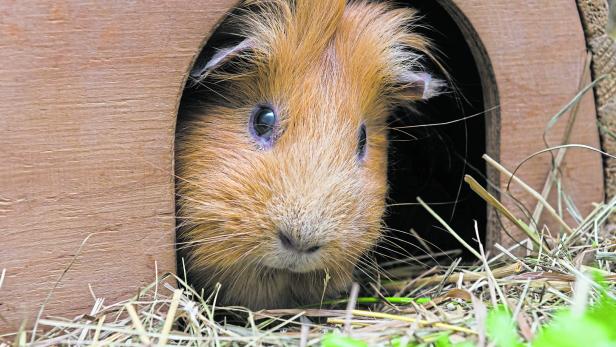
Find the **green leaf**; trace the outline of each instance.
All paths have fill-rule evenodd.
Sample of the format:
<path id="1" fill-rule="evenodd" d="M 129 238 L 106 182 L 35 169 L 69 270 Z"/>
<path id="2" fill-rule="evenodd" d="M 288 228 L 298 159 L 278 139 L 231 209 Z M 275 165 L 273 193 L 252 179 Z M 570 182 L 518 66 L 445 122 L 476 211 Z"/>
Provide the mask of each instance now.
<path id="1" fill-rule="evenodd" d="M 329 334 L 324 335 L 321 341 L 323 347 L 368 347 L 367 343 L 361 340 L 352 338 L 350 337 L 332 333 L 327 333 Z"/>
<path id="2" fill-rule="evenodd" d="M 616 346 L 616 340 L 610 339 L 610 329 L 608 326 L 613 317 L 608 321 L 600 322 L 586 315 L 582 316 L 574 316 L 570 311 L 563 311 L 555 316 L 552 322 L 543 328 L 539 333 L 533 342 L 532 347 L 545 347 L 560 346 L 564 347 L 593 346 Z"/>
<path id="3" fill-rule="evenodd" d="M 464 342 L 457 343 L 452 346 L 456 347 L 476 347 L 474 346 L 476 345 L 469 341 L 462 341 Z"/>
<path id="4" fill-rule="evenodd" d="M 438 338 L 435 342 L 435 347 L 452 347 L 452 344 L 449 339 L 449 334 L 446 333 L 441 335 Z"/>
<path id="5" fill-rule="evenodd" d="M 430 298 L 424 297 L 419 297 L 421 298 L 417 298 L 416 301 L 419 304 L 423 304 L 428 303 L 432 300 Z"/>
<path id="6" fill-rule="evenodd" d="M 387 302 L 392 304 L 405 305 L 410 304 L 414 302 L 420 304 L 424 304 L 429 302 L 432 300 L 428 297 L 411 298 L 405 297 L 383 297 L 385 298 L 377 297 L 358 297 L 356 300 L 357 303 L 362 304 L 366 304 Z M 347 298 L 342 299 L 328 300 L 318 304 L 313 304 L 306 306 L 308 307 L 326 305 L 335 305 L 349 302 Z"/>
<path id="7" fill-rule="evenodd" d="M 503 306 L 490 311 L 486 322 L 487 334 L 491 341 L 495 343 L 496 346 L 501 347 L 521 347 L 523 345 L 517 332 L 517 327 L 510 314 Z"/>
<path id="8" fill-rule="evenodd" d="M 586 311 L 585 315 L 588 319 L 592 320 L 597 324 L 604 327 L 609 337 L 610 341 L 616 341 L 616 300 L 611 296 L 609 294 L 610 289 L 608 283 L 599 271 L 593 271 L 593 280 L 600 285 L 600 296 L 598 301 L 596 304 Z"/>
<path id="9" fill-rule="evenodd" d="M 401 337 L 395 337 L 397 338 L 392 338 L 390 341 L 390 345 L 393 347 L 414 347 L 418 345 L 412 341 L 404 342 L 403 341 Z"/>

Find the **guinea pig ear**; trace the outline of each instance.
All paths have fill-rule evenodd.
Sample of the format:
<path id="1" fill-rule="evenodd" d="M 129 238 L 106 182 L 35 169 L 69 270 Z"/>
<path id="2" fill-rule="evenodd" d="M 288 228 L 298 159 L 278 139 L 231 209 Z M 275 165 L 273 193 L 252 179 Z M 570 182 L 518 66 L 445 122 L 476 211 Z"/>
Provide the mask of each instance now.
<path id="1" fill-rule="evenodd" d="M 441 80 L 434 78 L 429 74 L 425 72 L 407 72 L 400 77 L 399 84 L 399 92 L 403 99 L 412 101 L 423 100 L 433 97 L 440 94 L 445 84 Z"/>
<path id="2" fill-rule="evenodd" d="M 231 46 L 218 49 L 214 54 L 207 58 L 203 59 L 198 58 L 198 59 L 190 73 L 190 78 L 196 82 L 202 81 L 210 72 L 220 67 L 234 58 L 238 56 L 243 52 L 249 50 L 252 46 L 250 39 L 244 39 L 243 41 Z"/>

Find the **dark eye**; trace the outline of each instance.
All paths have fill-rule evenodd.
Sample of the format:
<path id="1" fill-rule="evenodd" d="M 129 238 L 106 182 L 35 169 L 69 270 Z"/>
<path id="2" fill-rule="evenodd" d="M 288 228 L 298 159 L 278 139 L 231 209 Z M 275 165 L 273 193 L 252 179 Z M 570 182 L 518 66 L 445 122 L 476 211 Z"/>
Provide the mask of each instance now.
<path id="1" fill-rule="evenodd" d="M 274 129 L 277 119 L 276 113 L 270 108 L 266 107 L 259 107 L 253 115 L 251 123 L 251 132 L 256 139 L 263 143 L 269 143 L 271 140 L 273 135 Z"/>
<path id="2" fill-rule="evenodd" d="M 363 123 L 360 127 L 358 136 L 358 140 L 357 155 L 360 160 L 364 159 L 366 151 L 367 138 L 366 127 Z"/>

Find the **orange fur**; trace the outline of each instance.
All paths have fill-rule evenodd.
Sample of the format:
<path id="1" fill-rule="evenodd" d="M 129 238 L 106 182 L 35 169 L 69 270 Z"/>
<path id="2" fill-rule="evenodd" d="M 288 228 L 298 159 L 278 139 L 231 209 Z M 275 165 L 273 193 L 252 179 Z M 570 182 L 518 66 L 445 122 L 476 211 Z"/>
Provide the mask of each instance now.
<path id="1" fill-rule="evenodd" d="M 403 76 L 421 71 L 420 57 L 429 54 L 427 41 L 412 32 L 415 11 L 407 8 L 392 8 L 386 4 L 354 1 L 347 4 L 342 0 L 245 0 L 231 20 L 241 36 L 249 40 L 250 49 L 241 52 L 230 63 L 234 69 L 216 68 L 203 82 L 212 92 L 201 107 L 188 111 L 178 133 L 176 147 L 178 214 L 181 221 L 179 239 L 186 260 L 192 284 L 209 288 L 218 281 L 223 285 L 219 299 L 222 303 L 247 306 L 252 308 L 277 307 L 318 302 L 322 294 L 336 295 L 350 283 L 357 259 L 379 240 L 387 190 L 387 143 L 386 120 L 393 107 L 422 97 L 411 91 Z M 303 237 L 317 239 L 325 245 L 314 259 L 307 260 L 300 271 L 286 269 L 279 264 L 296 260 L 283 258 L 278 249 L 276 231 L 282 225 Z M 279 136 L 271 149 L 259 149 L 248 134 L 248 118 L 254 107 L 264 103 L 274 106 L 281 120 Z M 368 138 L 365 162 L 358 162 L 356 155 L 358 130 L 361 123 L 366 123 Z M 324 290 L 325 272 L 332 278 Z"/>

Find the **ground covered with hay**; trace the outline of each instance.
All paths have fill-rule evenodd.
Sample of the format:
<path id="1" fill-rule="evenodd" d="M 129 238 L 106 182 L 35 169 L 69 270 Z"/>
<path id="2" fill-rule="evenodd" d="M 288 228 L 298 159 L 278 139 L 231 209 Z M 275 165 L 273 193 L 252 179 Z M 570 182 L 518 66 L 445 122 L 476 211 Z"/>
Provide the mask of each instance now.
<path id="1" fill-rule="evenodd" d="M 616 232 L 607 217 L 616 210 L 616 199 L 599 205 L 587 216 L 577 216 L 577 225 L 570 234 L 537 230 L 535 224 L 527 224 L 517 218 L 471 179 L 466 177 L 467 183 L 529 237 L 508 250 L 497 244 L 495 254 L 487 256 L 482 247 L 461 242 L 477 259 L 470 265 L 455 259 L 456 252 L 448 252 L 383 264 L 378 281 L 372 276 L 362 280 L 362 290 L 355 284 L 348 297 L 300 308 L 253 312 L 237 307 L 217 307 L 215 293 L 201 295 L 182 285 L 183 281 L 170 273 L 162 276 L 134 297 L 122 302 L 108 303 L 99 298 L 91 311 L 73 319 L 52 318 L 39 319 L 34 330 L 26 329 L 0 337 L 0 345 L 153 345 L 204 345 L 227 346 L 295 345 L 352 346 L 481 346 L 491 343 L 498 346 L 616 346 Z M 560 218 L 540 197 L 540 206 Z M 436 213 L 435 217 L 451 234 L 456 235 Z M 450 266 L 438 266 L 438 258 Z M 567 206 L 575 217 L 574 206 Z"/>
<path id="2" fill-rule="evenodd" d="M 380 264 L 378 271 L 362 273 L 346 297 L 306 307 L 253 312 L 239 307 L 217 307 L 217 293 L 198 293 L 184 285 L 184 281 L 172 274 L 162 275 L 130 299 L 112 304 L 99 297 L 90 311 L 72 319 L 53 317 L 39 318 L 34 327 L 0 336 L 0 346 L 106 345 L 123 346 L 157 345 L 268 346 L 461 346 L 616 346 L 616 226 L 610 224 L 608 216 L 616 212 L 616 198 L 594 206 L 588 215 L 582 217 L 568 195 L 560 188 L 558 168 L 568 148 L 581 145 L 567 145 L 552 148 L 553 169 L 541 193 L 534 191 L 519 178 L 487 156 L 483 158 L 512 184 L 520 186 L 538 202 L 533 211 L 522 219 L 508 209 L 470 176 L 465 176 L 465 182 L 506 220 L 527 237 L 509 249 L 497 244 L 488 252 L 484 250 L 478 233 L 472 244 L 459 237 L 449 225 L 418 197 L 418 201 L 446 231 L 459 240 L 461 247 L 473 255 L 472 261 L 460 262 L 459 251 L 431 252 L 427 255 Z M 542 214 L 556 224 L 558 230 L 551 230 L 543 224 L 534 223 Z M 557 190 L 558 204 L 556 209 L 545 201 L 552 189 Z M 507 192 L 501 192 L 501 197 L 510 198 Z"/>

